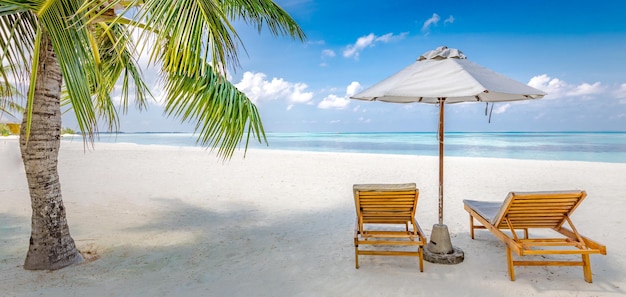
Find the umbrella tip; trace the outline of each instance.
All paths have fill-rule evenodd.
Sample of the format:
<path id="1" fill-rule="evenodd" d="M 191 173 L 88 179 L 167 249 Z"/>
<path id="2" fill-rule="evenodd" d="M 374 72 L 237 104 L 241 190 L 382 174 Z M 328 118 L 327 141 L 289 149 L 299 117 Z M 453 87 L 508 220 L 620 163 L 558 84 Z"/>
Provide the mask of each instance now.
<path id="1" fill-rule="evenodd" d="M 433 50 L 429 51 L 420 56 L 417 60 L 419 61 L 426 60 L 442 60 L 450 58 L 461 59 L 466 59 L 466 56 L 460 50 L 452 48 L 448 48 L 447 46 L 440 46 Z"/>

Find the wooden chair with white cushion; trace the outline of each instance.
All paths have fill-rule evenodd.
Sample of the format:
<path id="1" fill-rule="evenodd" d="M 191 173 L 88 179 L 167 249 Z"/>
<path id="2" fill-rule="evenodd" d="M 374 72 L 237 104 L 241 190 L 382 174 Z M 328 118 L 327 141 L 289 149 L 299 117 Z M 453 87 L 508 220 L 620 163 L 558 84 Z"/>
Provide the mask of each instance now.
<path id="1" fill-rule="evenodd" d="M 585 280 L 590 283 L 592 282 L 592 275 L 590 263 L 590 254 L 599 254 L 606 255 L 606 247 L 580 234 L 571 220 L 571 215 L 580 204 L 586 196 L 586 191 L 574 191 L 526 192 L 510 192 L 503 203 L 468 200 L 464 200 L 464 209 L 470 213 L 470 236 L 474 240 L 474 229 L 487 229 L 491 232 L 506 245 L 506 249 L 509 275 L 511 280 L 515 281 L 514 266 L 582 266 Z M 581 255 L 581 261 L 558 261 L 553 259 L 526 261 L 517 261 L 513 259 L 512 252 L 520 256 L 535 255 Z M 544 229 L 556 231 L 558 237 L 548 237 L 544 236 L 529 238 L 529 231 L 533 229 Z M 518 230 L 523 231 L 523 237 L 516 235 Z M 475 221 L 479 221 L 481 225 L 475 225 Z M 568 225 L 570 229 L 563 226 Z"/>
<path id="2" fill-rule="evenodd" d="M 423 232 L 415 219 L 415 215 L 419 191 L 414 183 L 406 184 L 354 184 L 353 189 L 356 211 L 356 222 L 354 238 L 356 265 L 359 269 L 359 255 L 411 256 L 418 257 L 420 269 L 423 273 L 423 250 L 426 240 Z M 398 246 L 410 246 L 416 249 L 409 250 L 398 248 Z M 359 249 L 364 245 L 368 245 L 372 248 L 364 249 Z"/>

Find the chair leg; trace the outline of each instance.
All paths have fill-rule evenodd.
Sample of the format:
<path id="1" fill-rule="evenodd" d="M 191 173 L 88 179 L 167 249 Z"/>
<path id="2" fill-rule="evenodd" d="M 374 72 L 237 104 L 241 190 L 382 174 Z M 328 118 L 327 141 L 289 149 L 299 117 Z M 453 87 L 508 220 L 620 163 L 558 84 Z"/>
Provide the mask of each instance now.
<path id="1" fill-rule="evenodd" d="M 512 252 L 511 248 L 507 245 L 506 250 L 507 254 L 508 270 L 508 271 L 510 278 L 511 281 L 515 281 L 514 265 L 513 262 Z"/>
<path id="2" fill-rule="evenodd" d="M 423 247 L 421 246 L 418 247 L 419 257 L 419 262 L 420 272 L 422 272 L 424 271 L 423 264 Z"/>
<path id="3" fill-rule="evenodd" d="M 590 257 L 588 254 L 584 254 L 582 255 L 583 267 L 584 277 L 586 282 L 591 283 L 592 283 L 592 273 L 590 263 Z"/>
<path id="4" fill-rule="evenodd" d="M 474 223 L 473 225 L 474 221 L 472 216 L 470 213 L 469 217 L 470 219 L 470 233 L 471 239 L 474 239 Z"/>
<path id="5" fill-rule="evenodd" d="M 359 267 L 358 250 L 358 240 L 355 236 L 354 240 L 355 252 L 355 268 L 358 269 Z"/>

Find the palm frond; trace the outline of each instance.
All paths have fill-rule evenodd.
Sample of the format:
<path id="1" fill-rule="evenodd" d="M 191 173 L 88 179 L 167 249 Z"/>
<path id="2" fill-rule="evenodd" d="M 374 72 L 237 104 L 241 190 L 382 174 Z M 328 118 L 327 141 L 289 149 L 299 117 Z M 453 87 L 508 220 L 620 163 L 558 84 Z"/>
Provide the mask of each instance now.
<path id="1" fill-rule="evenodd" d="M 247 132 L 245 148 L 253 137 L 260 142 L 266 141 L 258 110 L 250 100 L 224 77 L 227 67 L 239 68 L 237 49 L 242 43 L 230 21 L 239 18 L 261 30 L 265 25 L 274 36 L 286 35 L 295 39 L 304 40 L 306 36 L 293 19 L 281 8 L 272 1 L 227 0 L 88 0 L 83 1 L 58 0 L 38 15 L 47 31 L 54 25 L 46 22 L 45 15 L 60 14 L 65 18 L 49 18 L 57 21 L 56 28 L 72 29 L 65 33 L 51 30 L 56 53 L 70 53 L 81 69 L 75 69 L 66 65 L 72 58 L 59 55 L 67 88 L 68 99 L 77 116 L 81 130 L 91 133 L 95 129 L 96 117 L 101 117 L 111 124 L 111 128 L 117 127 L 117 111 L 109 95 L 118 81 L 121 85 L 122 107 L 126 111 L 133 86 L 137 105 L 144 108 L 149 90 L 142 79 L 140 67 L 133 58 L 142 50 L 134 47 L 130 37 L 130 27 L 141 28 L 143 32 L 135 43 L 137 47 L 149 44 L 149 62 L 160 65 L 166 93 L 166 113 L 184 121 L 194 121 L 199 134 L 198 143 L 218 150 L 219 157 L 230 158 Z M 88 83 L 86 89 L 69 82 L 81 80 Z M 60 41 L 77 46 L 76 50 L 65 47 Z M 71 13 L 63 14 L 57 8 L 62 5 Z M 88 94 L 94 96 L 89 100 L 84 100 Z"/>
<path id="2" fill-rule="evenodd" d="M 257 108 L 247 97 L 223 77 L 213 71 L 207 73 L 203 76 L 185 76 L 181 75 L 169 76 L 165 86 L 169 99 L 166 103 L 165 108 L 167 113 L 184 122 L 196 122 L 195 131 L 199 133 L 198 141 L 201 145 L 210 147 L 218 150 L 218 156 L 226 159 L 230 158 L 239 146 L 243 136 L 247 133 L 245 147 L 246 149 L 252 136 L 259 142 L 267 142 L 265 134 Z"/>
<path id="3" fill-rule="evenodd" d="M 80 129 L 88 139 L 93 140 L 93 136 L 97 129 L 97 119 L 93 103 L 91 99 L 91 91 L 98 80 L 99 71 L 92 55 L 88 52 L 89 46 L 89 39 L 85 26 L 80 26 L 81 22 L 76 13 L 82 2 L 75 0 L 56 0 L 39 15 L 39 19 L 52 43 L 56 55 L 60 65 L 68 95 Z"/>
<path id="4" fill-rule="evenodd" d="M 134 57 L 138 55 L 128 27 L 114 23 L 99 22 L 90 26 L 91 30 L 89 31 L 92 41 L 92 49 L 99 71 L 98 83 L 92 93 L 94 97 L 96 111 L 108 125 L 110 131 L 117 131 L 119 127 L 117 109 L 110 95 L 116 89 L 118 83 L 120 86 L 120 107 L 123 113 L 127 112 L 132 97 L 137 108 L 141 110 L 147 108 L 148 100 L 152 95 L 149 88 L 144 81 L 140 66 Z"/>
<path id="5" fill-rule="evenodd" d="M 13 118 L 18 118 L 12 113 L 15 112 L 23 113 L 24 109 L 23 107 L 24 105 L 22 101 L 24 96 L 21 90 L 5 78 L 5 80 L 0 82 L 0 118 L 1 120 L 3 113 Z M 4 67 L 0 67 L 3 72 L 8 73 L 22 73 L 13 69 L 18 66 L 10 65 L 5 65 Z"/>
<path id="6" fill-rule="evenodd" d="M 7 96 L 0 96 L 0 119 L 2 119 L 2 115 L 5 114 L 13 118 L 18 118 L 13 112 L 19 113 L 23 113 L 24 111 L 23 105 L 19 103 L 15 100 L 15 95 L 18 91 L 14 87 L 10 90 L 2 90 L 2 94 Z"/>
<path id="7" fill-rule="evenodd" d="M 163 0 L 147 0 L 141 7 L 141 13 L 137 14 L 135 20 L 154 30 L 157 36 L 151 59 L 162 61 L 162 72 L 165 77 L 168 97 L 166 104 L 166 113 L 180 118 L 184 121 L 197 121 L 196 130 L 199 134 L 199 143 L 219 149 L 217 154 L 225 158 L 231 157 L 244 135 L 248 133 L 245 145 L 246 150 L 252 135 L 260 142 L 267 142 L 258 111 L 252 102 L 223 77 L 227 66 L 238 68 L 237 46 L 242 42 L 228 19 L 238 15 L 248 22 L 256 24 L 259 29 L 266 24 L 274 35 L 284 34 L 302 40 L 306 39 L 304 33 L 287 13 L 271 1 L 261 1 L 257 3 L 250 1 L 194 0 L 185 1 Z"/>
<path id="8" fill-rule="evenodd" d="M 240 19 L 255 26 L 260 33 L 265 24 L 274 36 L 287 36 L 302 41 L 306 40 L 306 35 L 291 16 L 278 5 L 270 0 L 222 0 L 226 11 L 228 15 L 231 19 Z"/>
<path id="9" fill-rule="evenodd" d="M 166 0 L 148 0 L 143 4 L 134 19 L 156 33 L 155 44 L 150 55 L 152 61 L 156 61 L 167 57 L 162 66 L 165 72 L 183 75 L 202 75 L 213 70 L 208 68 L 207 61 L 211 61 L 214 65 L 238 65 L 236 46 L 234 30 L 218 0 L 192 0 L 188 1 Z M 140 41 L 144 42 L 149 35 L 143 34 Z"/>
<path id="10" fill-rule="evenodd" d="M 107 74 L 112 77 L 117 81 L 121 76 L 121 98 L 124 111 L 126 111 L 129 103 L 129 93 L 131 89 L 134 90 L 134 99 L 136 107 L 141 110 L 147 108 L 147 100 L 153 97 L 149 87 L 144 83 L 141 67 L 135 57 L 139 57 L 140 53 L 136 47 L 136 42 L 132 37 L 130 27 L 116 23 L 109 24 L 109 29 L 106 34 L 109 38 L 105 39 L 104 45 L 103 58 L 104 69 L 108 69 Z"/>
<path id="11" fill-rule="evenodd" d="M 9 67 L 0 67 L 0 79 L 4 85 L 4 89 L 11 89 L 9 75 L 15 81 L 26 81 L 28 73 L 25 69 L 29 69 L 29 65 L 32 60 L 32 54 L 35 38 L 36 18 L 30 13 L 21 9 L 17 9 L 11 14 L 0 15 L 0 61 L 4 61 Z"/>
<path id="12" fill-rule="evenodd" d="M 17 119 L 17 116 L 13 114 L 13 112 L 22 113 L 24 112 L 23 104 L 19 102 L 21 97 L 23 97 L 23 94 L 21 94 L 20 90 L 9 82 L 5 81 L 0 83 L 0 118 L 1 120 L 3 115 L 7 115 L 13 118 Z M 7 69 L 12 68 L 12 66 L 0 67 Z"/>

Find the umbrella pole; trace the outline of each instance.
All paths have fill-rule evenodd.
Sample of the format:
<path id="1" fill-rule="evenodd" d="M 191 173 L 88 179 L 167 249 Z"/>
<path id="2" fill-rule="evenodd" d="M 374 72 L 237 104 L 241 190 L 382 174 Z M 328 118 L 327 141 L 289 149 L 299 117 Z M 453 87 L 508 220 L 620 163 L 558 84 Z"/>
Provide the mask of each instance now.
<path id="1" fill-rule="evenodd" d="M 444 110 L 445 98 L 439 98 L 439 125 L 438 129 L 439 151 L 439 224 L 433 225 L 430 240 L 425 249 L 424 250 L 424 259 L 429 262 L 443 264 L 456 264 L 461 263 L 464 259 L 464 252 L 459 248 L 452 246 L 451 240 L 447 226 L 443 224 L 443 200 L 444 152 Z"/>
<path id="2" fill-rule="evenodd" d="M 444 193 L 443 195 L 444 173 L 444 108 L 445 98 L 441 98 L 439 102 L 440 102 L 439 119 L 438 135 L 439 141 L 439 201 L 438 199 L 439 207 L 439 224 L 443 226 L 443 199 Z"/>

